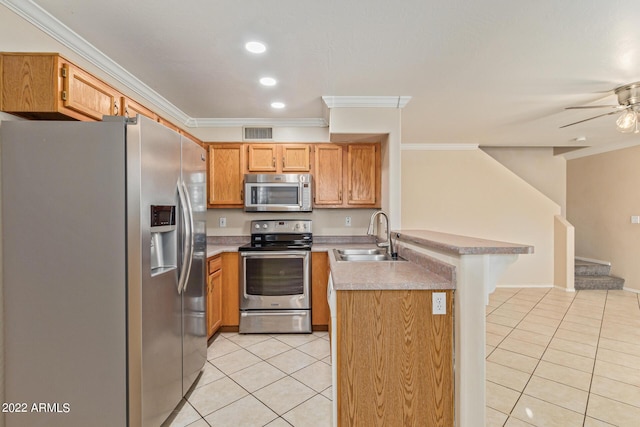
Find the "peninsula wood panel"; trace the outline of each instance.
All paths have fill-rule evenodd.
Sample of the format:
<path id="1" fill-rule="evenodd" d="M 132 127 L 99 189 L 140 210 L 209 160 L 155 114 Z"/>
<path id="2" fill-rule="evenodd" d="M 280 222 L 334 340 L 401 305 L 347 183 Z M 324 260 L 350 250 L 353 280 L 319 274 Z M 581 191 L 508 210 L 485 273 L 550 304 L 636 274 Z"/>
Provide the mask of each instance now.
<path id="1" fill-rule="evenodd" d="M 339 427 L 352 426 L 439 426 L 448 427 L 454 424 L 453 386 L 454 382 L 452 357 L 453 345 L 452 291 L 447 291 L 447 315 L 431 315 L 432 291 L 402 290 L 387 291 L 337 291 L 337 332 L 338 348 L 337 354 L 338 384 L 338 423 Z"/>

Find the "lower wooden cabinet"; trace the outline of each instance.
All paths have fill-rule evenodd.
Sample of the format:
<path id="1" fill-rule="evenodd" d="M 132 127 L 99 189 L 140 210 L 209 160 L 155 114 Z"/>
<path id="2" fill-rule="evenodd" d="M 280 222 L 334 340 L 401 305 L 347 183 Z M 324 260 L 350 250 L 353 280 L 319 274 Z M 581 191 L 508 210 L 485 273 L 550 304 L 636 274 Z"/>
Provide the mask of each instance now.
<path id="1" fill-rule="evenodd" d="M 311 291 L 312 307 L 312 328 L 315 330 L 327 330 L 330 322 L 330 315 L 327 297 L 327 287 L 329 271 L 328 258 L 327 252 L 312 252 L 312 287 Z"/>
<path id="2" fill-rule="evenodd" d="M 237 331 L 239 326 L 239 254 L 236 252 L 225 252 L 221 254 L 222 260 L 222 268 L 224 272 L 222 279 L 222 324 L 223 330 Z"/>
<path id="3" fill-rule="evenodd" d="M 207 334 L 209 339 L 218 330 L 222 323 L 222 279 L 223 275 L 222 264 L 222 259 L 221 254 L 208 259 L 207 279 L 206 306 L 206 314 Z"/>

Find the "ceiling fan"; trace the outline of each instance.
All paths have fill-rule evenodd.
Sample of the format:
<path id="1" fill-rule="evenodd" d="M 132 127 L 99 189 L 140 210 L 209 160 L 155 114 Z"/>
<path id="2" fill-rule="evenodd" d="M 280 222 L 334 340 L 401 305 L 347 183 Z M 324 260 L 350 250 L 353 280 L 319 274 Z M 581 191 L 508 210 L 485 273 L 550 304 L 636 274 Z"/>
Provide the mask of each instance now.
<path id="1" fill-rule="evenodd" d="M 640 81 L 615 88 L 614 92 L 617 96 L 619 105 L 604 105 L 578 106 L 566 107 L 565 109 L 613 108 L 614 111 L 609 112 L 562 126 L 560 128 L 571 126 L 605 116 L 622 113 L 616 121 L 617 129 L 622 132 L 627 133 L 633 132 L 640 133 L 639 123 L 640 119 L 640 88 Z"/>

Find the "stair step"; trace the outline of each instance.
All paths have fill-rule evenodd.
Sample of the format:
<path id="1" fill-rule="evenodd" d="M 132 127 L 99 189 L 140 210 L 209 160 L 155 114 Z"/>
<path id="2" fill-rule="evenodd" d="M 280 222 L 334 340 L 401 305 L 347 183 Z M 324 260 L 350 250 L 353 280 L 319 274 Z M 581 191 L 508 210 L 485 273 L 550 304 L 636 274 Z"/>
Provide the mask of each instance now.
<path id="1" fill-rule="evenodd" d="M 624 279 L 618 277 L 606 275 L 576 275 L 575 277 L 574 286 L 575 290 L 618 290 L 622 289 L 625 281 Z"/>
<path id="2" fill-rule="evenodd" d="M 586 261 L 579 260 L 575 260 L 574 264 L 575 266 L 575 276 L 607 276 L 610 274 L 611 266 L 606 264 L 595 263 Z"/>

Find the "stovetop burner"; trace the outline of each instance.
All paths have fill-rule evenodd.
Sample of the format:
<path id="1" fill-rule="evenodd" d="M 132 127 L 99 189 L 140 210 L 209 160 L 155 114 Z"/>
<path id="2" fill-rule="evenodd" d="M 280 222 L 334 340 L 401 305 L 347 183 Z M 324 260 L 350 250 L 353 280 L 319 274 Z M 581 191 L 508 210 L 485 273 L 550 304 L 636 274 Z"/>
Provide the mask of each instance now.
<path id="1" fill-rule="evenodd" d="M 251 222 L 251 243 L 240 247 L 239 251 L 279 251 L 286 250 L 311 250 L 312 243 L 311 220 L 255 220 Z"/>

